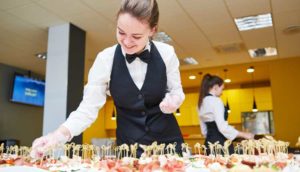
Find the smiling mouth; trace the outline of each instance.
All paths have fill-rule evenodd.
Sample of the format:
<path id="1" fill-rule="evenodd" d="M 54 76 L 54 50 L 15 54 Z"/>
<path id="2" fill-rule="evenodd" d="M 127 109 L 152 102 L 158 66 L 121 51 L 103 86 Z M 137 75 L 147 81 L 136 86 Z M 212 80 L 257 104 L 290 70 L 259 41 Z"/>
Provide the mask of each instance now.
<path id="1" fill-rule="evenodd" d="M 131 49 L 135 47 L 136 46 L 133 46 L 129 47 L 125 46 L 126 49 Z"/>

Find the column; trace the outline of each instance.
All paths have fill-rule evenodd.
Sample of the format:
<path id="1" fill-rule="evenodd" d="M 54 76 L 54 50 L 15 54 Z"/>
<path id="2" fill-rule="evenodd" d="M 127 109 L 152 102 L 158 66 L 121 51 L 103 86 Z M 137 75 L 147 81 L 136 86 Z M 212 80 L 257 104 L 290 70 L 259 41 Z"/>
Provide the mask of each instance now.
<path id="1" fill-rule="evenodd" d="M 71 112 L 77 108 L 82 98 L 83 93 L 84 75 L 84 66 L 85 44 L 85 31 L 69 23 L 61 25 L 50 27 L 48 35 L 47 61 L 46 70 L 46 77 L 45 100 L 44 110 L 43 127 L 43 133 L 44 135 L 54 130 L 64 122 Z M 76 137 L 71 140 L 77 143 L 82 143 L 82 135 Z"/>

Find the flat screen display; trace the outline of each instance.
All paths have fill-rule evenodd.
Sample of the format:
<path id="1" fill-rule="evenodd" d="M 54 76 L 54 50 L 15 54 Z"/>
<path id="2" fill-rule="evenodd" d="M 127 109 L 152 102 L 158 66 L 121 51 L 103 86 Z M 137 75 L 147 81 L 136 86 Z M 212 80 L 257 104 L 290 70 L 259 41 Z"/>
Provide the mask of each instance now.
<path id="1" fill-rule="evenodd" d="M 257 112 L 242 112 L 242 119 L 243 129 L 257 135 L 272 134 L 274 134 L 274 129 L 273 112 L 271 111 L 261 111 Z"/>
<path id="2" fill-rule="evenodd" d="M 17 74 L 15 74 L 14 77 L 12 91 L 11 97 L 11 101 L 14 102 L 32 105 L 39 106 L 43 106 L 44 104 L 45 90 L 45 82 L 40 80 L 38 80 L 28 77 Z"/>

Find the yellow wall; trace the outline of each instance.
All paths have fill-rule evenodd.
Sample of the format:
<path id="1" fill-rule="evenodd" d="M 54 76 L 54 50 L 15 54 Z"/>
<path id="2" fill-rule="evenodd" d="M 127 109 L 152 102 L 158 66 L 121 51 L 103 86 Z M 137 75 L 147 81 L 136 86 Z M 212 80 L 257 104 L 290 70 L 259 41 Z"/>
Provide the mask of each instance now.
<path id="1" fill-rule="evenodd" d="M 112 120 L 111 118 L 112 116 L 114 105 L 112 100 L 111 100 L 107 102 L 106 107 L 106 111 L 107 113 L 105 115 L 105 128 L 106 130 L 111 129 L 116 129 L 116 120 Z"/>
<path id="2" fill-rule="evenodd" d="M 185 94 L 186 97 L 184 102 L 183 103 L 180 108 L 180 111 L 181 115 L 179 116 L 175 116 L 178 122 L 179 126 L 186 126 L 199 125 L 198 113 L 197 110 L 198 94 L 196 93 L 188 93 L 190 94 Z"/>
<path id="3" fill-rule="evenodd" d="M 295 146 L 296 141 L 300 133 L 300 57 L 296 58 L 292 58 L 274 61 L 270 62 L 271 89 L 272 93 L 274 109 L 275 135 L 277 137 L 275 138 L 291 142 L 291 146 Z"/>
<path id="4" fill-rule="evenodd" d="M 228 98 L 230 108 L 231 112 L 228 119 L 229 123 L 241 123 L 241 113 L 244 112 L 250 112 L 252 111 L 253 99 L 253 89 L 249 88 L 251 89 L 234 89 L 226 90 L 223 92 L 222 99 L 225 104 L 226 102 L 226 98 Z M 261 111 L 268 110 L 272 110 L 272 100 L 271 91 L 270 87 L 262 87 L 260 88 L 255 88 L 255 97 L 257 105 L 258 110 Z"/>
<path id="5" fill-rule="evenodd" d="M 116 121 L 111 119 L 113 107 L 113 101 L 111 100 L 107 100 L 107 101 L 103 107 L 99 112 L 98 118 L 97 119 L 88 129 L 83 132 L 83 143 L 91 143 L 91 139 L 93 138 L 97 138 L 114 137 L 115 134 L 110 134 L 114 131 L 109 131 L 109 129 L 115 129 L 116 127 Z"/>
<path id="6" fill-rule="evenodd" d="M 108 135 L 106 135 L 105 126 L 105 120 L 106 104 L 99 112 L 97 120 L 87 129 L 83 132 L 83 143 L 89 143 L 90 145 L 92 137 L 93 138 L 104 138 Z"/>

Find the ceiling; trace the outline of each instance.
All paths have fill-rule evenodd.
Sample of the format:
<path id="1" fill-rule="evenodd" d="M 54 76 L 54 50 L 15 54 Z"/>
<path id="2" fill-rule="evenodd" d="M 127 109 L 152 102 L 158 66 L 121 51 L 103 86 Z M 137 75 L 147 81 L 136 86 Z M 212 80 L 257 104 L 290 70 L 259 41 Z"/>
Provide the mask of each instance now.
<path id="1" fill-rule="evenodd" d="M 201 71 L 223 75 L 224 66 L 229 69 L 228 74 L 235 82 L 247 82 L 250 78 L 247 74 L 239 75 L 250 64 L 256 64 L 257 77 L 263 79 L 269 79 L 266 61 L 292 57 L 300 57 L 300 31 L 288 34 L 282 31 L 289 26 L 300 25 L 300 0 L 294 0 L 182 0 L 158 0 L 160 15 L 159 30 L 167 33 L 173 40 L 169 43 L 174 46 L 179 59 L 187 57 L 193 57 L 198 61 L 199 65 L 181 65 L 183 87 L 191 87 L 199 85 L 199 80 L 190 80 L 186 79 L 189 74 Z M 85 79 L 97 53 L 103 49 L 116 43 L 115 34 L 115 23 L 116 13 L 120 4 L 120 0 L 0 0 L 0 63 L 6 64 L 35 72 L 41 74 L 45 74 L 46 61 L 35 57 L 36 53 L 47 51 L 47 35 L 49 27 L 69 22 L 81 28 L 87 32 L 85 66 Z M 271 13 L 273 20 L 273 27 L 247 31 L 239 32 L 234 22 L 234 18 L 260 14 Z M 277 56 L 253 59 L 248 55 L 248 48 L 276 47 L 278 52 Z M 223 51 L 228 48 L 234 47 L 234 51 Z"/>

